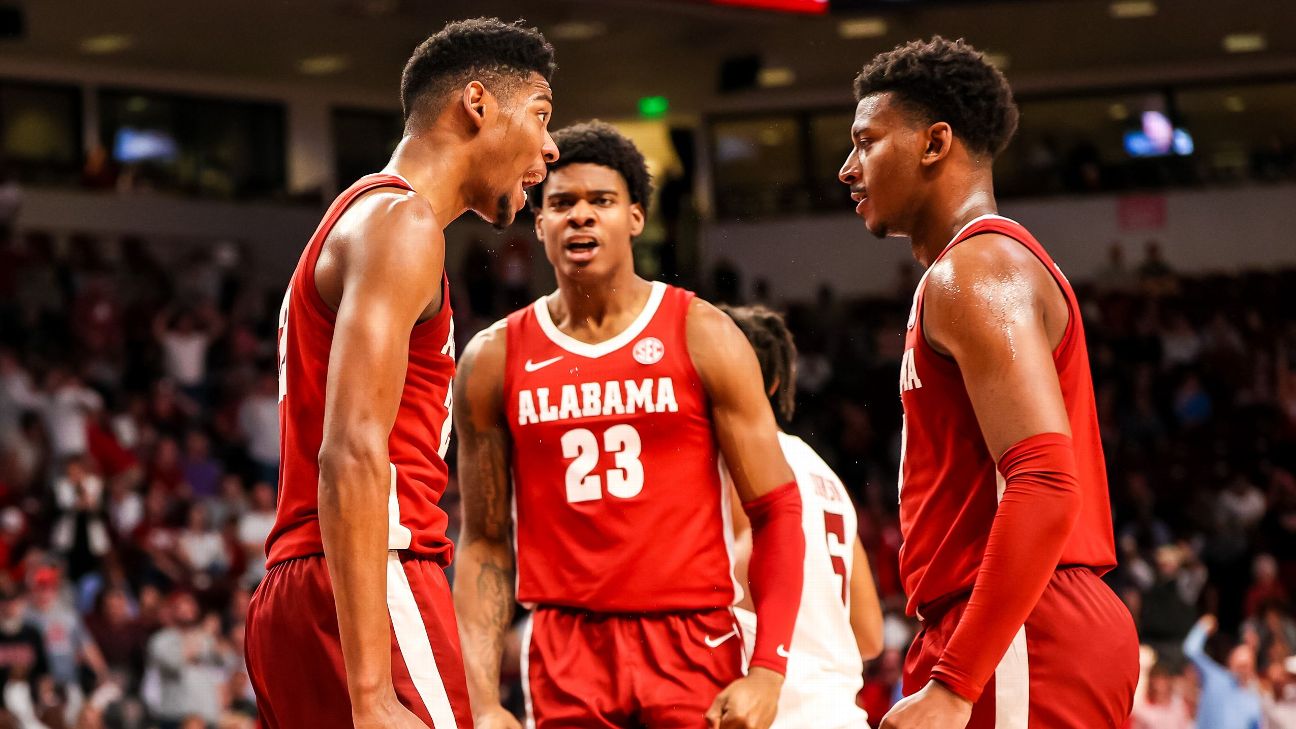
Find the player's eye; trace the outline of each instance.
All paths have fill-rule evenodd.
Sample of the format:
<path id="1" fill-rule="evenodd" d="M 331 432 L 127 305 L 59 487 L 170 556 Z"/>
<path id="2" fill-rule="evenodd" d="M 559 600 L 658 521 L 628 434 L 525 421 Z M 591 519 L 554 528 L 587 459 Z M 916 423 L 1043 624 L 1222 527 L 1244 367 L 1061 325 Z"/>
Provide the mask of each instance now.
<path id="1" fill-rule="evenodd" d="M 610 205 L 612 202 L 611 198 L 605 196 L 601 196 L 595 200 L 595 204 L 602 206 Z"/>

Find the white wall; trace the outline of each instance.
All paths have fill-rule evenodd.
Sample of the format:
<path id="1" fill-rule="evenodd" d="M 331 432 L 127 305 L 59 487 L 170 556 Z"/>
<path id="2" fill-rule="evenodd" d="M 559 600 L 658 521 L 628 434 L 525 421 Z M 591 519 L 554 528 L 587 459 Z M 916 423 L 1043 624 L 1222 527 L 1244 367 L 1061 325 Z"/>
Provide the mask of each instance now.
<path id="1" fill-rule="evenodd" d="M 1127 262 L 1136 264 L 1143 254 L 1143 244 L 1152 237 L 1160 241 L 1168 263 L 1182 271 L 1224 271 L 1296 264 L 1296 185 L 1172 192 L 1133 201 L 1113 195 L 1006 202 L 1000 212 L 1025 224 L 1046 247 L 1071 278 L 1082 281 L 1103 263 L 1111 242 L 1123 241 Z M 841 293 L 889 293 L 894 290 L 898 265 L 912 261 L 909 243 L 903 239 L 876 240 L 853 214 L 733 223 L 709 223 L 702 229 L 702 260 L 708 272 L 718 259 L 727 258 L 737 265 L 748 288 L 757 277 L 769 279 L 777 297 L 805 298 L 825 282 Z M 1122 211 L 1155 210 L 1164 199 L 1164 221 L 1140 224 L 1130 221 L 1122 225 Z"/>

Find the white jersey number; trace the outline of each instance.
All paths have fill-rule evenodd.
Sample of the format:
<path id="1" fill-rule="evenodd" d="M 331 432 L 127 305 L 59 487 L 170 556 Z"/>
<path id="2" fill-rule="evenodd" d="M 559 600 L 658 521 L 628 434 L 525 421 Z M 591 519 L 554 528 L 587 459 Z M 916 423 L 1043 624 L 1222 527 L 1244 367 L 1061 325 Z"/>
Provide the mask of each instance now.
<path id="1" fill-rule="evenodd" d="M 567 498 L 570 504 L 603 499 L 603 477 L 593 473 L 599 461 L 600 451 L 597 437 L 589 429 L 579 428 L 564 433 L 561 439 L 564 458 L 573 459 L 568 466 L 565 477 Z M 615 467 L 606 472 L 607 492 L 619 498 L 633 498 L 641 492 L 644 484 L 644 470 L 640 459 L 642 445 L 640 435 L 632 425 L 618 424 L 607 429 L 603 435 L 603 451 L 614 455 Z"/>

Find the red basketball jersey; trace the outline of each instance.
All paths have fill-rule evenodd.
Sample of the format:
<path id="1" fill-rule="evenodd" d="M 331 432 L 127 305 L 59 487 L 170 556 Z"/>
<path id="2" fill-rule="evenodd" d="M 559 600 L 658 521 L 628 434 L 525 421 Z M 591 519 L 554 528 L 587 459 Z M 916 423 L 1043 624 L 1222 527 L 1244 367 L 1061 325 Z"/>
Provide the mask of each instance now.
<path id="1" fill-rule="evenodd" d="M 707 396 L 689 355 L 686 338 L 686 318 L 693 293 L 655 281 L 645 308 L 625 331 L 599 344 L 583 343 L 561 332 L 551 319 L 544 298 L 508 317 L 504 396 L 511 435 L 516 534 L 518 598 L 522 603 L 569 606 L 603 612 L 646 612 L 707 609 L 732 605 L 737 594 L 732 575 L 729 488 L 722 472 Z"/>
<path id="2" fill-rule="evenodd" d="M 281 455 L 279 493 L 275 523 L 267 541 L 267 567 L 295 557 L 323 553 L 318 516 L 318 459 L 322 438 L 327 374 L 336 314 L 319 295 L 314 274 L 323 242 L 344 211 L 363 193 L 381 187 L 412 189 L 402 177 L 378 174 L 361 178 L 334 201 L 303 252 L 280 307 L 278 336 Z M 445 534 L 448 519 L 436 504 L 447 486 L 448 471 L 444 458 L 450 435 L 451 382 L 454 372 L 454 341 L 448 282 L 445 278 L 428 284 L 442 286 L 442 307 L 435 316 L 413 327 L 410 337 L 408 365 L 398 412 L 388 443 L 391 472 L 388 549 L 407 550 L 436 559 L 444 566 L 451 561 L 452 544 Z"/>
<path id="3" fill-rule="evenodd" d="M 998 504 L 1005 485 L 986 446 L 957 364 L 931 347 L 922 332 L 924 277 L 918 284 L 908 324 L 900 376 L 900 391 L 904 412 L 900 492 L 900 523 L 904 541 L 900 553 L 900 567 L 911 613 L 941 597 L 971 589 L 979 569 Z M 1021 243 L 1045 265 L 1066 298 L 1069 320 L 1062 339 L 1053 354 L 1064 403 L 1069 416 L 1083 502 L 1079 518 L 1058 564 L 1089 566 L 1103 574 L 1116 563 L 1107 481 L 1081 314 L 1072 287 L 1052 259 L 1024 227 L 1013 221 L 994 214 L 977 218 L 962 229 L 937 259 L 965 240 L 987 232 L 1001 234 Z"/>

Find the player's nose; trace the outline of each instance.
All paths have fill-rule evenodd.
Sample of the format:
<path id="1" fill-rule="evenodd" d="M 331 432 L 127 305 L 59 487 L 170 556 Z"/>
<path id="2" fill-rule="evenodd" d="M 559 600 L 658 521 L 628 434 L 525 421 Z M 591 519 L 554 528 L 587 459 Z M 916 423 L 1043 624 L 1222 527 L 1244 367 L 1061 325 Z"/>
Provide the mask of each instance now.
<path id="1" fill-rule="evenodd" d="M 542 149 L 542 156 L 546 164 L 553 164 L 559 159 L 560 153 L 550 133 L 546 129 Z"/>
<path id="2" fill-rule="evenodd" d="M 838 178 L 841 182 L 847 185 L 852 185 L 859 181 L 860 177 L 860 173 L 858 163 L 853 150 L 848 155 L 845 161 L 839 171 Z"/>

